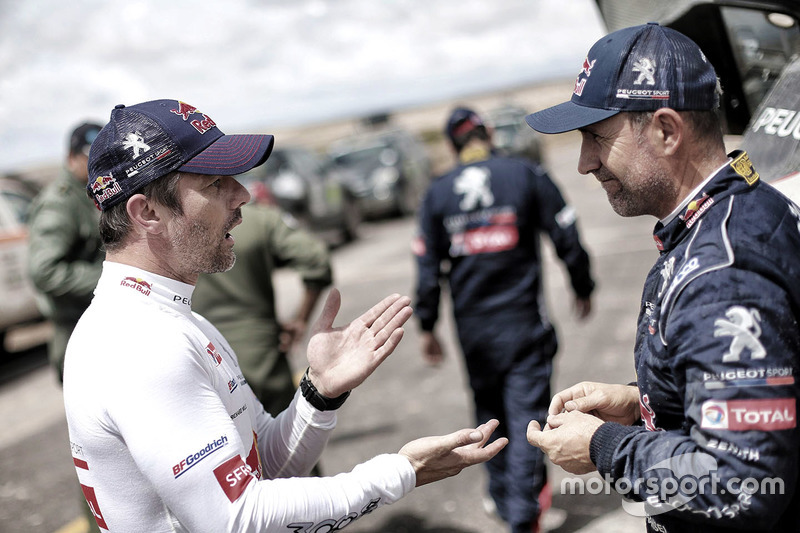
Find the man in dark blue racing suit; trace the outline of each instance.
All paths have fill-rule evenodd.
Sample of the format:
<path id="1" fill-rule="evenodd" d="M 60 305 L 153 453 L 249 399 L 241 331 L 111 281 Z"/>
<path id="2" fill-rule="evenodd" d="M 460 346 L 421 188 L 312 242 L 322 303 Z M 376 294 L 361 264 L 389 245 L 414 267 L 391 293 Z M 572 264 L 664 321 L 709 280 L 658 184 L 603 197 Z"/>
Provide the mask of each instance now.
<path id="1" fill-rule="evenodd" d="M 509 524 L 513 533 L 537 531 L 540 512 L 539 494 L 547 480 L 542 452 L 530 447 L 524 437 L 530 418 L 544 419 L 550 396 L 551 361 L 557 350 L 556 336 L 546 312 L 542 294 L 540 232 L 547 232 L 557 253 L 567 267 L 576 297 L 576 313 L 583 319 L 590 311 L 593 286 L 588 255 L 580 244 L 574 210 L 566 204 L 557 187 L 539 165 L 523 159 L 504 157 L 492 152 L 490 133 L 479 116 L 467 108 L 456 108 L 445 129 L 461 164 L 432 184 L 419 211 L 420 233 L 415 243 L 419 275 L 415 310 L 421 325 L 422 352 L 432 364 L 440 362 L 443 353 L 433 330 L 438 317 L 443 262 L 449 262 L 448 276 L 459 340 L 464 354 L 478 420 L 498 419 L 502 423 L 495 434 L 509 437 L 509 446 L 488 465 L 490 477 L 489 491 L 501 517 Z"/>
<path id="2" fill-rule="evenodd" d="M 646 279 L 638 323 L 635 351 L 636 386 L 583 382 L 555 395 L 546 427 L 532 421 L 527 435 L 530 443 L 543 449 L 555 463 L 576 474 L 597 470 L 621 493 L 630 498 L 625 507 L 646 517 L 648 532 L 800 531 L 800 496 L 797 491 L 800 445 L 796 416 L 800 346 L 800 209 L 761 179 L 744 151 L 726 155 L 717 115 L 719 92 L 715 71 L 695 43 L 677 32 L 653 23 L 617 31 L 596 42 L 585 60 L 571 101 L 528 116 L 529 125 L 547 134 L 579 129 L 583 137 L 578 171 L 596 175 L 616 212 L 623 216 L 650 214 L 659 218 L 653 237 L 661 254 Z"/>

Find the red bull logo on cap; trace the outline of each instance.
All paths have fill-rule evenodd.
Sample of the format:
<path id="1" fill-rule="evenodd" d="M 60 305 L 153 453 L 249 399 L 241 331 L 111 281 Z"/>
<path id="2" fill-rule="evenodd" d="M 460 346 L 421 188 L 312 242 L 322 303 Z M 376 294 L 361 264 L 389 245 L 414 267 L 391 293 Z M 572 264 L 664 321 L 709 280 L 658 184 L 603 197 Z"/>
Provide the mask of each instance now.
<path id="1" fill-rule="evenodd" d="M 193 120 L 189 123 L 201 134 L 203 134 L 217 126 L 211 118 L 204 114 L 202 114 L 203 118 L 202 120 Z"/>
<path id="2" fill-rule="evenodd" d="M 190 116 L 198 112 L 196 107 L 190 105 L 184 102 L 178 101 L 179 108 L 175 109 L 170 109 L 171 112 L 182 117 L 184 121 L 188 121 Z"/>
<path id="3" fill-rule="evenodd" d="M 96 192 L 106 189 L 110 185 L 115 183 L 114 178 L 110 175 L 108 176 L 98 176 L 91 184 L 91 189 L 93 193 L 98 193 Z"/>
<path id="4" fill-rule="evenodd" d="M 90 185 L 91 190 L 96 202 L 100 203 L 117 194 L 122 192 L 121 186 L 119 184 L 111 174 L 107 176 L 98 176 Z"/>

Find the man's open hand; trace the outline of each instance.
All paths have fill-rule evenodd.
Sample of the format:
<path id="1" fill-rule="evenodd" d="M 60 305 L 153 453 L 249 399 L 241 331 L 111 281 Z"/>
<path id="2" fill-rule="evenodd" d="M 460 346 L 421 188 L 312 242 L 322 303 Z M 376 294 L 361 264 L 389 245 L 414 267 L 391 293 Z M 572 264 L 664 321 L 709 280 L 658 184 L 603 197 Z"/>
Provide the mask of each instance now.
<path id="1" fill-rule="evenodd" d="M 463 469 L 470 466 L 488 461 L 507 445 L 508 439 L 500 438 L 485 446 L 492 433 L 500 423 L 496 420 L 491 420 L 475 429 L 463 429 L 448 435 L 427 437 L 415 440 L 402 447 L 399 453 L 408 458 L 416 472 L 416 486 L 420 486 L 456 475 Z"/>
<path id="2" fill-rule="evenodd" d="M 312 328 L 308 346 L 309 378 L 321 395 L 334 398 L 360 385 L 394 350 L 399 343 L 404 333 L 402 326 L 412 315 L 409 298 L 395 294 L 387 297 L 346 326 L 334 328 L 333 323 L 340 308 L 341 298 L 339 290 L 331 289 L 321 314 Z"/>

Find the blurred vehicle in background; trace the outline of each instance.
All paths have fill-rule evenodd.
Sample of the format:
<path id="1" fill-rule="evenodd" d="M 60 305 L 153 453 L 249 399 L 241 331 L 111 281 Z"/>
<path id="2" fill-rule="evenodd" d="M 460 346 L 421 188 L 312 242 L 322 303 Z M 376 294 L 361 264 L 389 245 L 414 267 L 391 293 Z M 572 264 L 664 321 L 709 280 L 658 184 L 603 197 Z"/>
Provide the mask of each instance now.
<path id="1" fill-rule="evenodd" d="M 485 120 L 493 131 L 492 140 L 496 149 L 510 156 L 522 157 L 538 163 L 543 163 L 543 153 L 540 136 L 537 132 L 527 125 L 525 118 L 529 113 L 526 109 L 512 104 L 507 104 L 488 110 L 485 114 Z"/>
<path id="2" fill-rule="evenodd" d="M 5 333 L 11 327 L 35 320 L 40 319 L 41 315 L 36 305 L 34 288 L 27 275 L 28 232 L 27 225 L 28 208 L 36 193 L 33 188 L 20 180 L 9 178 L 0 178 L 0 295 L 0 353 L 4 352 Z"/>
<path id="3" fill-rule="evenodd" d="M 354 240 L 357 236 L 361 218 L 359 206 L 346 184 L 351 178 L 346 177 L 346 172 L 338 168 L 326 157 L 300 146 L 275 148 L 266 162 L 239 177 L 240 182 L 248 188 L 254 201 L 274 204 L 297 219 L 301 226 L 318 235 L 331 246 L 337 245 Z"/>
<path id="4" fill-rule="evenodd" d="M 411 214 L 416 211 L 431 180 L 431 165 L 430 158 L 424 143 L 411 133 L 402 129 L 364 133 L 340 140 L 330 146 L 328 152 L 334 161 L 341 167 L 350 171 L 349 187 L 353 195 L 357 200 L 365 217 L 375 218 Z"/>
<path id="5" fill-rule="evenodd" d="M 800 203 L 800 92 L 797 88 L 800 81 L 800 2 L 796 0 L 675 0 L 667 3 L 662 0 L 596 0 L 609 31 L 654 20 L 684 33 L 697 43 L 714 66 L 724 91 L 721 107 L 725 132 L 730 135 L 742 135 L 740 148 L 746 150 L 760 176 L 780 189 L 796 202 Z"/>

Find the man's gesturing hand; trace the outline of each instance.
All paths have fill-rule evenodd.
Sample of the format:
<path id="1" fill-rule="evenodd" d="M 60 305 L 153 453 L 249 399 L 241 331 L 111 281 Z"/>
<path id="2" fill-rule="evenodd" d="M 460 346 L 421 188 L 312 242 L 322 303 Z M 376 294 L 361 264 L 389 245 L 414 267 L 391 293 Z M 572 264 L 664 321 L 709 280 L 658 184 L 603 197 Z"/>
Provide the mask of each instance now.
<path id="1" fill-rule="evenodd" d="M 341 306 L 341 296 L 338 290 L 331 289 L 321 314 L 312 328 L 307 353 L 310 380 L 321 394 L 330 398 L 334 398 L 360 385 L 393 351 L 399 343 L 404 333 L 402 326 L 412 315 L 409 298 L 395 294 L 387 297 L 345 327 L 333 328 L 333 322 Z"/>
<path id="2" fill-rule="evenodd" d="M 488 445 L 484 446 L 499 422 L 494 419 L 474 429 L 465 429 L 443 436 L 434 436 L 418 439 L 403 446 L 399 453 L 408 458 L 416 472 L 416 483 L 417 487 L 449 477 L 457 475 L 463 468 L 488 461 L 507 445 L 508 439 L 500 438 Z"/>

